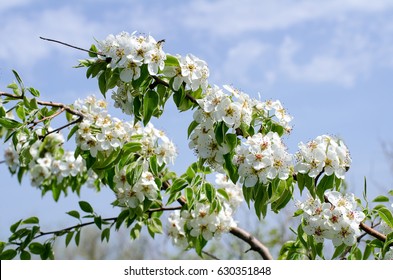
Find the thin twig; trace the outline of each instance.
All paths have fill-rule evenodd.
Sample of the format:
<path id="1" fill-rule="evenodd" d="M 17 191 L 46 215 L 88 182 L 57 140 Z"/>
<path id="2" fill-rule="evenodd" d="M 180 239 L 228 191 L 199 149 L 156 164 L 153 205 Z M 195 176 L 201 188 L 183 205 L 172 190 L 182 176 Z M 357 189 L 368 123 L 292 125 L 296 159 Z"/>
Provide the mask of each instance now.
<path id="1" fill-rule="evenodd" d="M 175 207 L 165 207 L 153 208 L 146 211 L 146 212 L 151 213 L 155 212 L 168 211 L 180 210 L 183 207 L 181 206 L 177 206 Z"/>
<path id="2" fill-rule="evenodd" d="M 47 235 L 51 235 L 51 234 L 55 235 L 59 235 L 60 233 L 67 232 L 71 230 L 76 229 L 90 225 L 95 224 L 95 222 L 93 221 L 91 222 L 87 222 L 72 226 L 59 230 L 47 232 L 39 232 L 41 233 L 33 238 L 34 239 L 36 239 L 43 236 Z M 107 218 L 101 220 L 103 221 L 111 221 L 116 222 L 117 218 L 118 217 L 115 217 L 111 218 Z"/>
<path id="3" fill-rule="evenodd" d="M 48 38 L 42 37 L 40 36 L 39 38 L 43 40 L 56 43 L 79 50 L 89 53 L 106 57 L 104 54 L 96 52 L 86 49 L 69 44 L 64 42 Z"/>
<path id="4" fill-rule="evenodd" d="M 79 117 L 79 118 L 58 128 L 51 131 L 42 136 L 39 136 L 39 139 L 42 140 L 49 135 L 55 133 L 57 133 L 64 129 L 77 123 L 82 122 L 83 118 L 84 117 Z"/>
<path id="5" fill-rule="evenodd" d="M 202 250 L 202 253 L 206 255 L 215 260 L 221 260 L 219 258 L 212 254 L 206 251 Z"/>
<path id="6" fill-rule="evenodd" d="M 96 223 L 93 221 L 89 222 L 79 224 L 62 229 L 54 231 L 44 232 L 39 232 L 41 233 L 33 238 L 35 239 L 47 235 L 58 235 L 64 232 L 68 232 L 68 231 L 80 228 L 91 225 Z M 162 208 L 157 208 L 149 209 L 147 212 L 169 211 L 181 209 L 181 207 L 160 207 Z M 105 218 L 101 220 L 103 221 L 110 222 L 111 220 L 114 224 L 116 222 L 118 217 L 113 217 L 111 218 Z"/>
<path id="7" fill-rule="evenodd" d="M 59 115 L 65 111 L 64 107 L 63 109 L 62 107 L 61 109 L 57 111 L 53 114 L 49 116 L 47 116 L 41 119 L 35 121 L 31 121 L 28 125 L 32 125 L 32 127 L 36 126 L 38 124 L 47 120 L 53 119 L 55 117 Z"/>

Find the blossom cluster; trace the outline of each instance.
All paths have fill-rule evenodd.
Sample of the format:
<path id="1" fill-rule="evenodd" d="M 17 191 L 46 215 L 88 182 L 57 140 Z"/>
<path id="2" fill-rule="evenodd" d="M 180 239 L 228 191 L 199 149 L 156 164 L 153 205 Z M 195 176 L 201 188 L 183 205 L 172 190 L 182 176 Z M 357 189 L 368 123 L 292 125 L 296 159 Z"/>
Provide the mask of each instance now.
<path id="1" fill-rule="evenodd" d="M 330 191 L 325 193 L 325 197 L 328 202 L 322 202 L 318 199 L 310 198 L 306 201 L 302 203 L 299 203 L 298 207 L 303 210 L 303 228 L 305 233 L 315 238 L 316 242 L 323 243 L 324 239 L 328 239 L 332 240 L 334 246 L 338 246 L 343 243 L 350 247 L 355 244 L 357 240 L 356 238 L 361 234 L 359 227 L 360 223 L 364 220 L 365 216 L 363 212 L 355 210 L 357 205 L 354 194 L 346 194 L 344 195 L 336 191 Z"/>
<path id="2" fill-rule="evenodd" d="M 292 155 L 287 152 L 286 148 L 278 134 L 274 132 L 270 132 L 265 135 L 258 133 L 250 137 L 235 149 L 235 154 L 233 158 L 233 162 L 238 168 L 240 180 L 247 187 L 255 186 L 259 182 L 266 184 L 270 180 L 277 178 L 285 181 L 292 173 Z"/>
<path id="3" fill-rule="evenodd" d="M 196 203 L 193 209 L 189 211 L 183 210 L 179 210 L 172 212 L 168 219 L 167 229 L 167 233 L 172 239 L 173 244 L 186 249 L 189 245 L 189 241 L 187 238 L 187 234 L 196 238 L 201 236 L 206 240 L 212 239 L 213 237 L 218 238 L 224 233 L 228 232 L 231 228 L 236 227 L 236 223 L 233 217 L 233 215 L 237 208 L 243 200 L 243 197 L 240 185 L 232 183 L 225 175 L 217 174 L 216 177 L 216 183 L 218 188 L 223 188 L 228 195 L 229 200 L 227 200 L 219 194 L 218 199 L 222 202 L 222 207 L 220 211 L 210 211 L 211 204 L 200 202 Z"/>
<path id="4" fill-rule="evenodd" d="M 128 165 L 122 167 L 116 166 L 113 180 L 115 193 L 120 206 L 134 208 L 146 199 L 153 200 L 157 198 L 159 190 L 154 177 L 148 170 L 148 164 L 151 157 L 155 156 L 159 165 L 168 164 L 173 164 L 177 154 L 175 146 L 168 138 L 163 131 L 156 129 L 150 122 L 143 128 L 139 123 L 127 122 L 112 117 L 107 111 L 107 103 L 103 100 L 96 99 L 94 96 L 90 96 L 83 100 L 77 100 L 73 107 L 85 115 L 82 122 L 79 125 L 76 135 L 76 142 L 82 151 L 88 151 L 92 157 L 97 157 L 98 152 L 106 156 L 115 150 L 122 148 L 125 144 L 136 141 L 141 144 L 141 149 L 138 153 L 142 168 L 142 174 L 135 183 L 131 186 L 127 178 Z"/>
<path id="5" fill-rule="evenodd" d="M 157 42 L 151 35 L 136 35 L 135 31 L 132 35 L 126 32 L 122 32 L 117 35 L 110 34 L 105 40 L 98 42 L 99 53 L 103 55 L 107 58 L 111 58 L 111 68 L 120 68 L 120 79 L 124 82 L 129 82 L 138 79 L 141 74 L 141 65 L 146 64 L 150 75 L 157 75 L 160 70 L 164 70 L 166 55 L 162 48 L 162 42 Z"/>
<path id="6" fill-rule="evenodd" d="M 209 87 L 202 98 L 197 100 L 200 107 L 196 110 L 193 116 L 195 122 L 198 124 L 189 136 L 190 140 L 189 147 L 195 151 L 199 157 L 206 159 L 217 171 L 222 172 L 221 168 L 224 161 L 223 155 L 231 151 L 226 143 L 218 144 L 215 134 L 215 128 L 218 123 L 223 122 L 227 128 L 232 129 L 234 132 L 243 125 L 247 127 L 251 125 L 257 126 L 262 125 L 267 120 L 272 120 L 275 116 L 275 122 L 282 127 L 286 131 L 290 131 L 289 122 L 293 119 L 286 112 L 279 101 L 270 101 L 262 102 L 256 99 L 252 99 L 245 93 L 226 85 L 224 87 L 228 93 L 225 92 L 217 86 Z"/>
<path id="7" fill-rule="evenodd" d="M 83 121 L 79 125 L 76 136 L 76 143 L 83 151 L 89 151 L 92 157 L 96 157 L 98 152 L 108 155 L 114 150 L 123 146 L 124 144 L 135 141 L 135 137 L 139 136 L 138 140 L 142 145 L 142 149 L 140 153 L 146 160 L 156 154 L 158 164 L 166 164 L 173 163 L 177 154 L 176 149 L 172 141 L 170 141 L 163 131 L 157 130 L 150 122 L 146 127 L 142 127 L 139 123 L 127 122 L 121 120 L 113 117 L 107 112 L 107 105 L 106 101 L 97 99 L 93 96 L 90 96 L 85 99 L 76 101 L 74 107 L 84 115 Z"/>
<path id="8" fill-rule="evenodd" d="M 28 167 L 30 175 L 31 185 L 36 187 L 40 186 L 47 181 L 48 183 L 55 177 L 57 183 L 61 183 L 64 178 L 81 176 L 87 171 L 84 160 L 79 155 L 76 159 L 72 151 L 64 151 L 62 147 L 64 140 L 63 136 L 61 134 L 57 133 L 48 134 L 43 141 L 36 139 L 32 145 L 27 134 L 21 133 L 18 136 L 18 142 L 15 147 L 12 143 L 5 151 L 5 161 L 12 172 L 16 172 L 17 168 L 20 167 Z M 28 149 L 31 158 L 27 166 L 26 164 L 20 161 L 20 155 L 24 149 Z M 37 130 L 37 135 L 42 135 L 42 130 Z"/>
<path id="9" fill-rule="evenodd" d="M 133 208 L 135 208 L 142 203 L 146 198 L 152 201 L 158 197 L 159 190 L 157 185 L 152 174 L 148 171 L 143 171 L 141 176 L 137 182 L 131 186 L 128 181 L 126 177 L 126 169 L 117 170 L 117 171 L 114 177 L 115 188 L 114 188 L 116 195 L 117 201 L 119 202 L 119 206 Z"/>
<path id="10" fill-rule="evenodd" d="M 190 89 L 194 92 L 200 88 L 204 91 L 208 88 L 208 79 L 210 72 L 207 63 L 203 60 L 191 54 L 188 54 L 184 57 L 177 55 L 176 56 L 180 65 L 166 67 L 163 72 L 164 76 L 171 78 L 173 78 L 173 88 L 176 92 L 180 88 L 183 83 L 185 83 L 186 89 Z"/>
<path id="11" fill-rule="evenodd" d="M 299 150 L 296 156 L 297 162 L 295 166 L 295 171 L 304 174 L 308 174 L 310 177 L 314 178 L 323 172 L 327 176 L 334 174 L 337 178 L 344 179 L 345 173 L 350 168 L 351 160 L 349 151 L 343 142 L 339 139 L 335 137 L 326 135 L 321 135 L 306 144 L 301 142 L 299 145 Z"/>
<path id="12" fill-rule="evenodd" d="M 99 57 L 110 58 L 110 67 L 113 69 L 119 69 L 119 76 L 120 80 L 117 85 L 117 89 L 112 94 L 112 98 L 115 102 L 115 107 L 121 108 L 124 113 L 131 115 L 133 112 L 133 104 L 135 96 L 143 93 L 140 92 L 129 83 L 141 77 L 144 64 L 147 68 L 148 74 L 152 76 L 162 76 L 172 80 L 172 87 L 176 92 L 184 84 L 186 89 L 194 91 L 201 89 L 205 91 L 208 87 L 209 70 L 206 62 L 191 54 L 184 56 L 177 55 L 172 57 L 176 62 L 166 66 L 166 62 L 168 55 L 162 50 L 163 41 L 156 41 L 152 36 L 133 33 L 122 32 L 116 35 L 112 34 L 102 41 L 98 41 Z"/>

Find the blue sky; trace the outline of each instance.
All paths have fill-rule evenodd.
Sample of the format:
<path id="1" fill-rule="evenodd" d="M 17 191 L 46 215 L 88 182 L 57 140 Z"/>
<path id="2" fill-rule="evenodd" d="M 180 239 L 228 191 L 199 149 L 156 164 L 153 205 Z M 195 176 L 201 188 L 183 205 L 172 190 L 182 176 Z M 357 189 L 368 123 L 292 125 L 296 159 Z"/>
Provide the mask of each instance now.
<path id="1" fill-rule="evenodd" d="M 17 69 L 27 85 L 35 87 L 41 91 L 42 99 L 71 103 L 77 98 L 94 93 L 99 95 L 95 80 L 86 80 L 84 70 L 72 68 L 85 53 L 40 40 L 39 36 L 49 37 L 87 48 L 97 39 L 104 39 L 108 34 L 123 31 L 149 33 L 158 40 L 165 39 L 165 51 L 172 54 L 193 54 L 207 61 L 211 73 L 210 84 L 231 84 L 254 97 L 260 93 L 262 99 L 279 99 L 294 118 L 294 130 L 285 140 L 290 152 L 295 153 L 299 141 L 306 142 L 322 134 L 332 134 L 343 138 L 352 153 L 353 165 L 347 177 L 350 189 L 360 196 L 365 175 L 368 179 L 369 192 L 375 195 L 390 188 L 393 181 L 391 163 L 384 153 L 382 143 L 393 143 L 392 119 L 393 49 L 393 0 L 272 1 L 264 0 L 220 1 L 124 1 L 82 0 L 60 1 L 38 0 L 1 0 L 0 5 L 0 33 L 2 38 L 0 46 L 0 87 L 3 91 L 7 84 L 13 80 L 10 69 Z M 21 187 L 8 173 L 3 164 L 0 168 L 1 183 L 0 210 L 0 240 L 7 236 L 9 226 L 20 218 L 36 215 L 42 217 L 42 224 L 51 229 L 74 222 L 63 213 L 76 208 L 79 198 L 72 195 L 56 204 L 49 195 L 41 198 L 39 191 L 29 186 L 27 177 Z M 192 153 L 187 149 L 186 128 L 191 119 L 190 115 L 179 115 L 172 106 L 164 119 L 155 123 L 173 139 L 180 152 L 175 170 L 181 172 L 193 160 Z M 95 193 L 85 189 L 81 199 L 89 200 L 105 217 L 117 212 L 108 205 L 114 198 L 110 192 Z"/>

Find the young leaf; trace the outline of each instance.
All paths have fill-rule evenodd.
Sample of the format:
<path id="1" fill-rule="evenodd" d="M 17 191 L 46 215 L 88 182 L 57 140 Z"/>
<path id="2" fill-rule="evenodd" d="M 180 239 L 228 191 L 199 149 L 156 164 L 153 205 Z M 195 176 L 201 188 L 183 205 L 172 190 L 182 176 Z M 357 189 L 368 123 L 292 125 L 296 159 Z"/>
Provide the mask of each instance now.
<path id="1" fill-rule="evenodd" d="M 20 255 L 20 259 L 23 260 L 31 260 L 31 255 L 30 253 L 26 251 L 22 251 Z"/>
<path id="2" fill-rule="evenodd" d="M 381 195 L 377 196 L 376 198 L 374 198 L 372 202 L 389 202 L 389 198 L 388 197 L 383 195 Z"/>
<path id="3" fill-rule="evenodd" d="M 152 90 L 149 90 L 145 95 L 143 101 L 143 122 L 145 126 L 149 123 L 154 111 L 158 108 L 159 98 L 157 92 Z"/>
<path id="4" fill-rule="evenodd" d="M 92 207 L 88 202 L 84 201 L 80 201 L 79 204 L 80 207 L 84 212 L 89 213 L 93 213 L 94 211 Z"/>
<path id="5" fill-rule="evenodd" d="M 106 228 L 102 231 L 101 236 L 101 243 L 105 238 L 107 242 L 109 242 L 110 234 L 110 228 Z"/>
<path id="6" fill-rule="evenodd" d="M 94 222 L 99 229 L 101 229 L 102 225 L 102 220 L 101 216 L 96 216 L 98 217 L 94 217 Z"/>
<path id="7" fill-rule="evenodd" d="M 75 232 L 73 231 L 69 232 L 68 232 L 66 236 L 65 243 L 66 247 L 67 247 L 72 239 L 73 236 Z"/>
<path id="8" fill-rule="evenodd" d="M 76 246 L 79 246 L 80 240 L 81 231 L 79 230 L 78 230 L 75 236 L 75 242 Z"/>
<path id="9" fill-rule="evenodd" d="M 382 207 L 377 210 L 379 215 L 383 221 L 385 221 L 388 226 L 392 228 L 393 228 L 393 216 L 390 210 L 385 207 Z"/>
<path id="10" fill-rule="evenodd" d="M 18 73 L 14 70 L 12 70 L 13 73 L 16 79 L 22 90 L 23 93 L 24 86 L 23 82 Z"/>
<path id="11" fill-rule="evenodd" d="M 31 217 L 29 218 L 24 220 L 23 223 L 24 224 L 37 224 L 39 223 L 39 219 L 36 217 Z"/>
<path id="12" fill-rule="evenodd" d="M 183 189 L 188 186 L 188 182 L 184 179 L 180 178 L 176 178 L 173 182 L 172 187 L 171 185 L 170 192 L 172 193 L 179 192 Z"/>
<path id="13" fill-rule="evenodd" d="M 65 213 L 75 218 L 80 219 L 80 215 L 78 211 L 74 210 L 70 211 Z"/>
<path id="14" fill-rule="evenodd" d="M 44 245 L 41 245 L 43 244 L 36 242 L 34 242 L 29 245 L 29 249 L 31 253 L 38 255 L 42 254 L 44 251 L 45 250 Z"/>
<path id="15" fill-rule="evenodd" d="M 0 127 L 5 127 L 7 129 L 15 129 L 19 128 L 22 124 L 17 121 L 13 120 L 14 119 L 4 118 L 0 118 Z"/>
<path id="16" fill-rule="evenodd" d="M 0 260 L 10 260 L 14 258 L 17 254 L 16 250 L 10 249 L 9 250 L 3 251 L 0 255 Z"/>

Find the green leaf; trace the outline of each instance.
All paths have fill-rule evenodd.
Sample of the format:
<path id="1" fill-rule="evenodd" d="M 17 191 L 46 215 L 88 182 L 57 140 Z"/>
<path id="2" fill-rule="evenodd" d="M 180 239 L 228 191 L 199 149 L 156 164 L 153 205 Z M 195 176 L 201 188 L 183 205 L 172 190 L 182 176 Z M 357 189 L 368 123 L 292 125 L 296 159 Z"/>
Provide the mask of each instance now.
<path id="1" fill-rule="evenodd" d="M 179 192 L 188 186 L 188 183 L 185 179 L 181 178 L 176 178 L 173 182 L 171 187 L 170 188 L 170 192 L 172 193 Z"/>
<path id="2" fill-rule="evenodd" d="M 16 129 L 23 125 L 22 124 L 15 120 L 7 118 L 0 118 L 0 127 L 3 127 L 7 129 Z"/>
<path id="3" fill-rule="evenodd" d="M 61 194 L 61 190 L 60 186 L 62 185 L 53 184 L 52 187 L 52 195 L 53 199 L 57 202 L 59 199 Z"/>
<path id="4" fill-rule="evenodd" d="M 216 198 L 216 191 L 214 187 L 209 183 L 205 183 L 204 186 L 206 196 L 209 202 L 212 203 Z"/>
<path id="5" fill-rule="evenodd" d="M 23 82 L 18 73 L 14 70 L 12 70 L 13 73 L 17 81 L 22 89 L 24 88 L 24 86 Z"/>
<path id="6" fill-rule="evenodd" d="M 343 253 L 348 246 L 344 243 L 340 245 L 336 247 L 336 248 L 333 254 L 332 259 L 335 259 Z"/>
<path id="7" fill-rule="evenodd" d="M 106 82 L 107 82 L 106 86 L 107 90 L 114 88 L 118 83 L 120 79 L 119 68 L 116 68 L 110 72 L 109 71 L 110 75 L 106 77 Z"/>
<path id="8" fill-rule="evenodd" d="M 33 254 L 39 255 L 43 253 L 45 249 L 44 245 L 41 245 L 43 244 L 36 242 L 34 242 L 30 244 L 29 247 L 30 252 Z"/>
<path id="9" fill-rule="evenodd" d="M 130 215 L 130 210 L 128 209 L 126 209 L 122 211 L 119 215 L 116 220 L 116 230 L 118 230 L 126 218 Z"/>
<path id="10" fill-rule="evenodd" d="M 11 224 L 10 231 L 13 233 L 15 233 L 20 224 L 21 224 L 22 220 L 19 220 L 19 221 L 15 223 L 12 225 Z"/>
<path id="11" fill-rule="evenodd" d="M 37 224 L 39 223 L 39 219 L 36 217 L 31 217 L 27 219 L 26 219 L 21 223 L 25 224 Z"/>
<path id="12" fill-rule="evenodd" d="M 130 236 L 132 239 L 136 239 L 140 236 L 141 228 L 142 230 L 142 225 L 140 223 L 136 223 L 134 227 L 133 227 L 130 232 Z"/>
<path id="13" fill-rule="evenodd" d="M 225 200 L 229 201 L 230 199 L 230 198 L 228 194 L 225 190 L 226 189 L 224 189 L 221 188 L 217 190 L 218 193 L 225 198 Z"/>
<path id="14" fill-rule="evenodd" d="M 71 241 L 73 236 L 75 232 L 73 231 L 69 232 L 68 232 L 66 236 L 65 243 L 66 247 L 68 246 Z"/>
<path id="15" fill-rule="evenodd" d="M 40 96 L 40 92 L 38 90 L 31 87 L 30 87 L 27 89 L 33 96 L 38 97 Z"/>
<path id="16" fill-rule="evenodd" d="M 390 210 L 385 207 L 382 207 L 377 210 L 379 215 L 384 222 L 385 220 L 385 222 L 389 227 L 393 229 L 393 216 Z"/>
<path id="17" fill-rule="evenodd" d="M 79 128 L 78 126 L 73 126 L 67 137 L 67 141 L 71 140 L 70 139 L 76 132 Z"/>
<path id="18" fill-rule="evenodd" d="M 78 211 L 74 210 L 70 211 L 65 213 L 75 218 L 80 219 L 80 215 Z"/>
<path id="19" fill-rule="evenodd" d="M 334 187 L 334 175 L 327 176 L 325 175 L 318 184 L 317 187 L 317 192 L 316 190 L 317 195 L 321 201 L 324 201 L 324 194 L 326 190 L 335 188 Z"/>
<path id="20" fill-rule="evenodd" d="M 31 260 L 31 255 L 30 253 L 26 251 L 22 251 L 20 255 L 20 259 L 23 260 Z"/>
<path id="21" fill-rule="evenodd" d="M 174 56 L 170 55 L 166 55 L 165 66 L 180 66 L 179 63 L 178 58 Z"/>
<path id="22" fill-rule="evenodd" d="M 110 228 L 106 228 L 102 231 L 101 236 L 101 243 L 105 238 L 107 242 L 109 242 L 110 234 Z"/>
<path id="23" fill-rule="evenodd" d="M 0 260 L 10 260 L 14 258 L 17 254 L 16 250 L 10 249 L 5 251 L 0 254 Z"/>
<path id="24" fill-rule="evenodd" d="M 224 166 L 225 170 L 226 170 L 229 177 L 233 183 L 236 183 L 239 178 L 237 167 L 232 163 L 232 158 L 230 153 L 223 155 L 225 161 Z"/>
<path id="25" fill-rule="evenodd" d="M 25 120 L 26 114 L 24 106 L 20 103 L 16 108 L 16 112 L 18 117 L 23 121 Z"/>
<path id="26" fill-rule="evenodd" d="M 75 242 L 76 246 L 79 246 L 80 240 L 81 232 L 79 229 L 76 233 L 75 238 Z"/>
<path id="27" fill-rule="evenodd" d="M 38 104 L 36 98 L 31 98 L 33 99 L 30 99 L 29 103 L 29 107 L 34 110 L 34 109 L 38 109 Z"/>
<path id="28" fill-rule="evenodd" d="M 189 139 L 189 137 L 194 129 L 199 125 L 199 123 L 195 121 L 192 121 L 189 126 L 188 128 L 188 132 L 187 136 Z"/>
<path id="29" fill-rule="evenodd" d="M 130 142 L 124 145 L 123 146 L 123 150 L 125 154 L 138 152 L 139 151 L 141 150 L 142 146 L 140 142 Z"/>
<path id="30" fill-rule="evenodd" d="M 143 101 L 143 122 L 145 126 L 148 124 L 154 112 L 157 108 L 158 110 L 159 98 L 157 92 L 152 90 L 149 90 L 145 95 Z"/>
<path id="31" fill-rule="evenodd" d="M 107 89 L 106 87 L 107 83 L 106 80 L 105 73 L 101 73 L 98 79 L 98 82 L 100 91 L 105 98 L 106 96 Z"/>
<path id="32" fill-rule="evenodd" d="M 189 208 L 191 208 L 191 207 L 194 202 L 194 193 L 192 189 L 190 188 L 186 188 L 185 191 L 185 195 L 187 200 L 186 202 Z"/>
<path id="33" fill-rule="evenodd" d="M 158 167 L 157 158 L 155 154 L 154 156 L 150 157 L 150 158 L 149 162 L 150 170 L 155 177 L 157 177 L 159 175 L 159 171 Z"/>
<path id="34" fill-rule="evenodd" d="M 224 141 L 224 136 L 227 130 L 227 128 L 224 122 L 219 122 L 217 126 L 216 126 L 214 130 L 215 132 L 215 138 L 218 144 L 218 145 L 222 146 L 222 145 Z"/>
<path id="35" fill-rule="evenodd" d="M 377 196 L 376 198 L 374 198 L 372 202 L 389 202 L 389 198 L 388 197 L 383 195 L 381 195 Z"/>
<path id="36" fill-rule="evenodd" d="M 92 207 L 88 202 L 84 201 L 80 201 L 79 204 L 80 207 L 84 212 L 89 213 L 93 213 L 94 211 Z"/>
<path id="37" fill-rule="evenodd" d="M 0 242 L 0 253 L 2 253 L 6 245 L 6 243 L 1 241 Z"/>
<path id="38" fill-rule="evenodd" d="M 229 133 L 225 135 L 224 141 L 229 147 L 231 151 L 235 149 L 238 143 L 238 139 L 236 134 L 230 133 Z"/>
<path id="39" fill-rule="evenodd" d="M 92 44 L 89 50 L 90 50 L 89 55 L 91 57 L 97 57 L 98 50 L 96 46 L 93 44 Z"/>
<path id="40" fill-rule="evenodd" d="M 305 212 L 304 211 L 303 209 L 297 209 L 294 213 L 292 217 L 296 217 L 301 215 Z"/>
<path id="41" fill-rule="evenodd" d="M 155 217 L 151 219 L 149 219 L 147 227 L 148 229 L 148 231 L 152 238 L 154 238 L 154 235 L 157 233 L 162 233 L 162 224 L 160 219 Z"/>
<path id="42" fill-rule="evenodd" d="M 102 220 L 100 216 L 96 216 L 95 218 L 94 216 L 94 222 L 97 226 L 100 230 L 102 226 Z"/>

